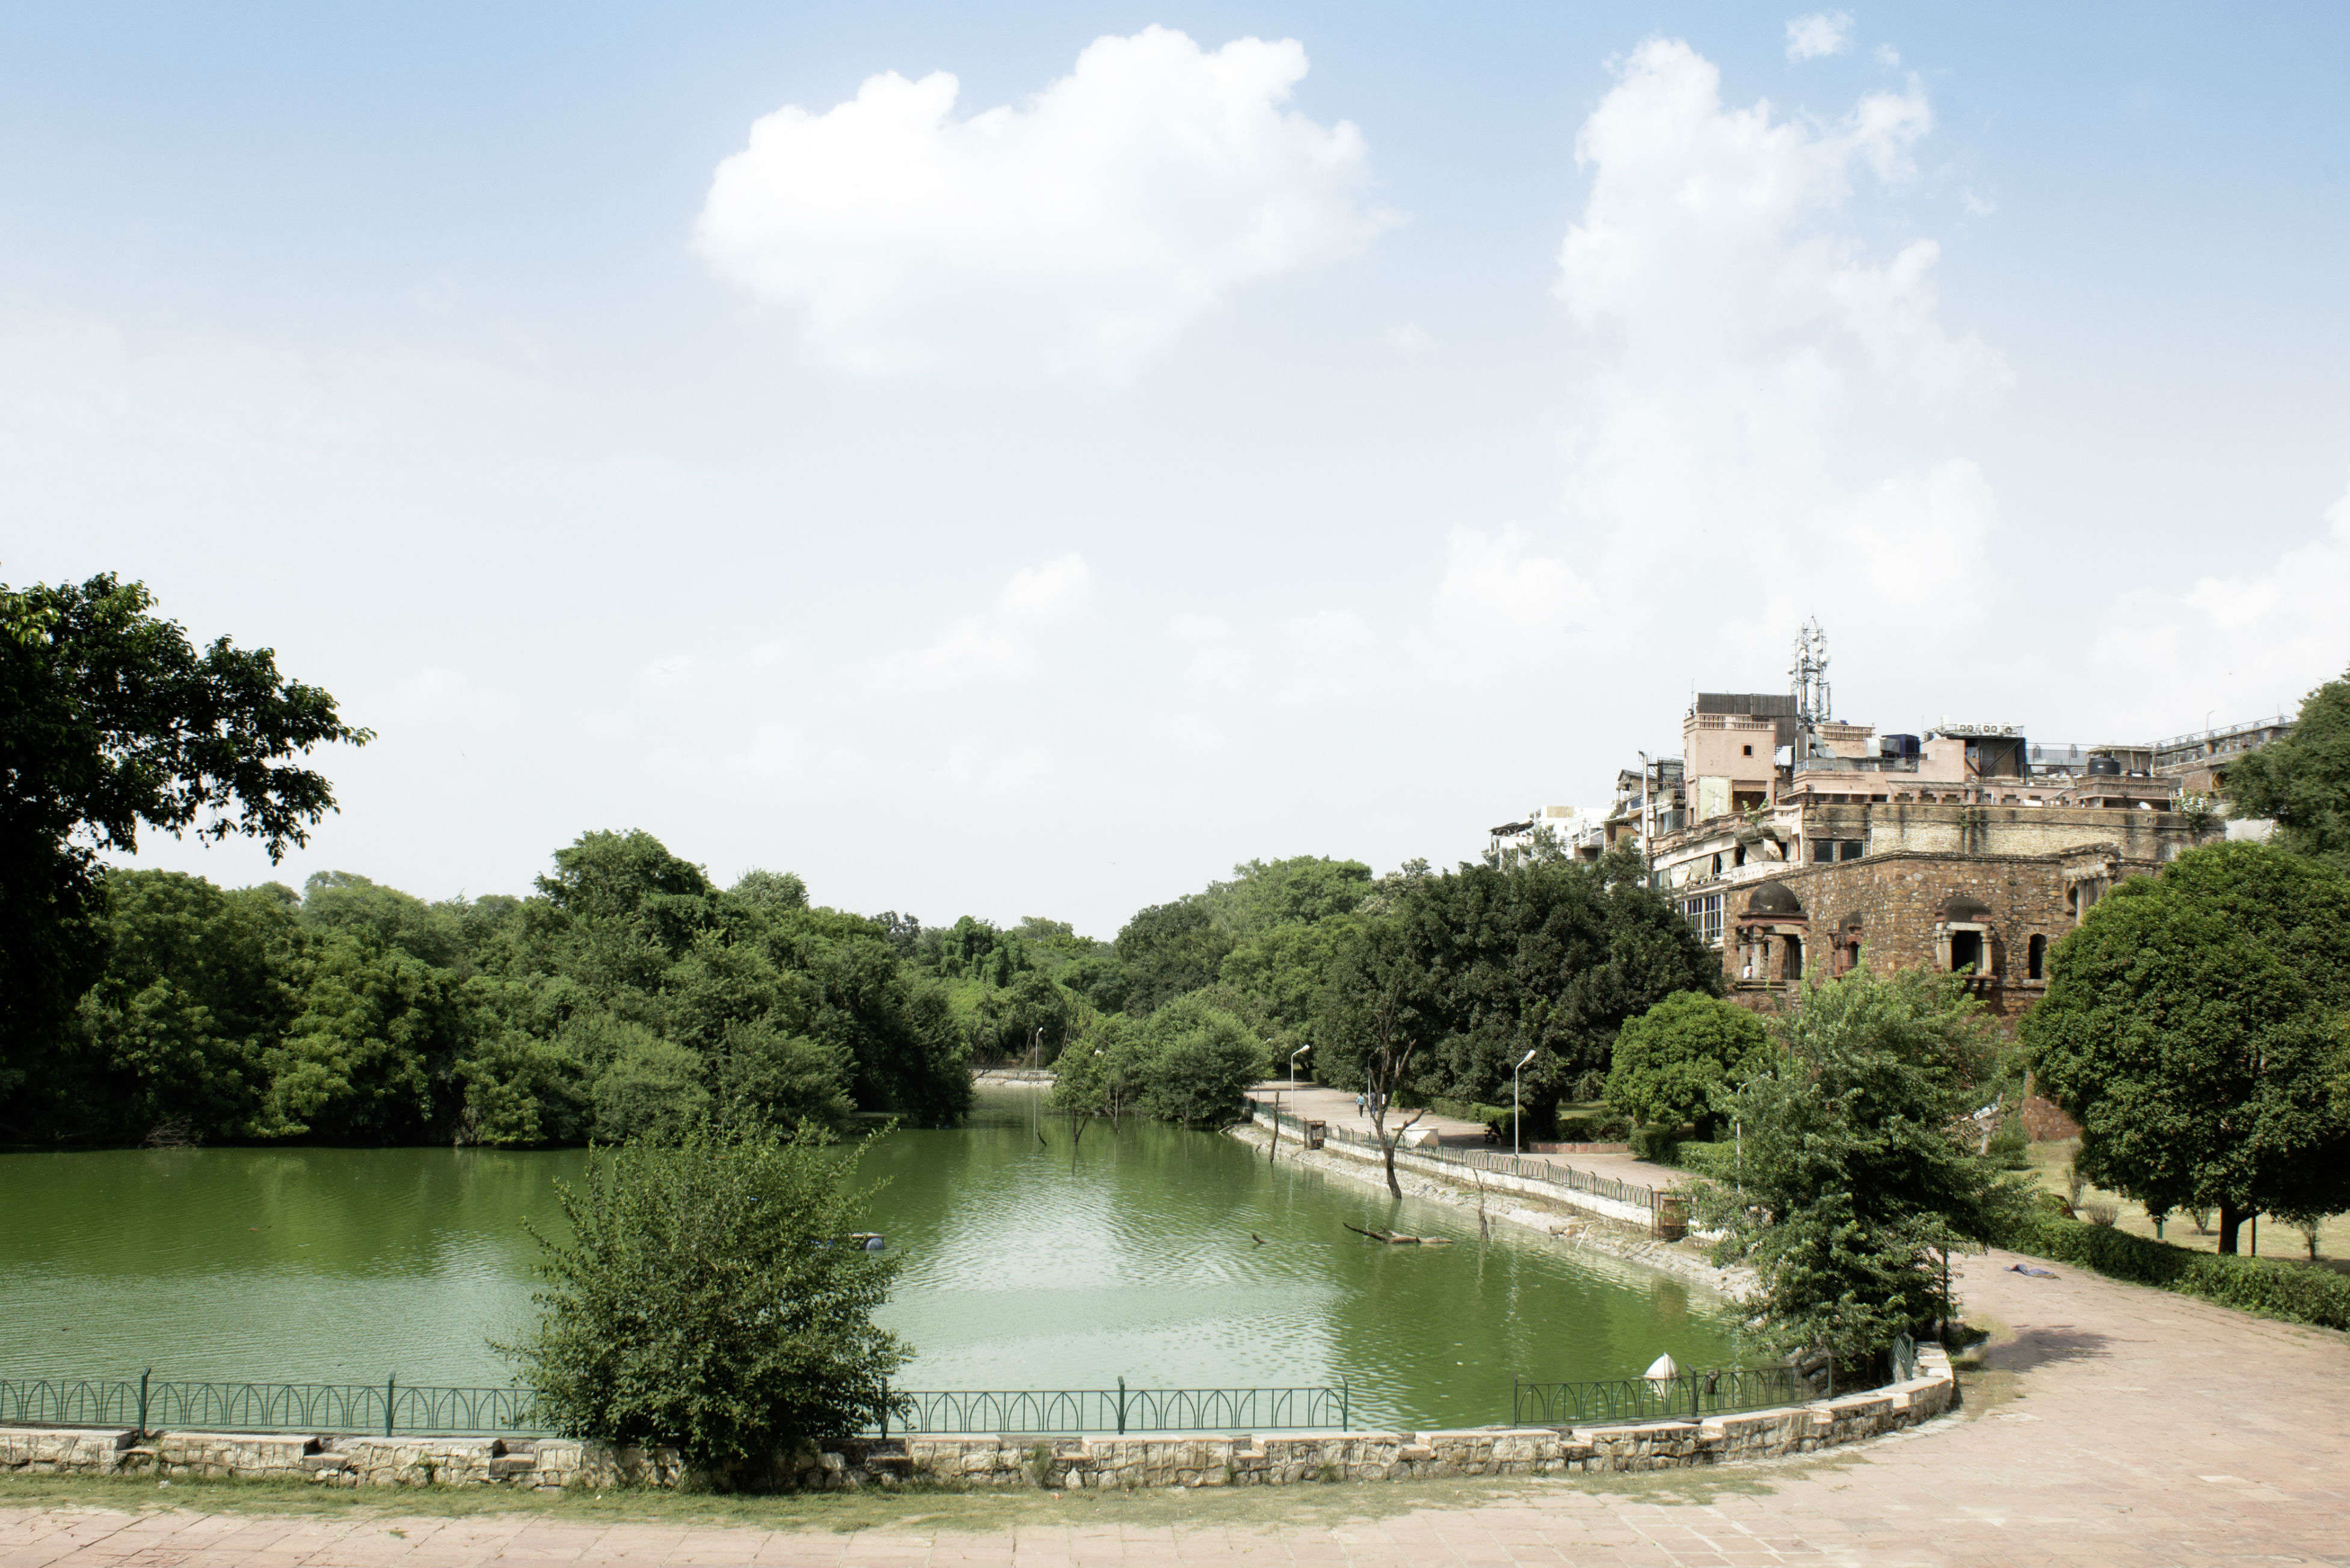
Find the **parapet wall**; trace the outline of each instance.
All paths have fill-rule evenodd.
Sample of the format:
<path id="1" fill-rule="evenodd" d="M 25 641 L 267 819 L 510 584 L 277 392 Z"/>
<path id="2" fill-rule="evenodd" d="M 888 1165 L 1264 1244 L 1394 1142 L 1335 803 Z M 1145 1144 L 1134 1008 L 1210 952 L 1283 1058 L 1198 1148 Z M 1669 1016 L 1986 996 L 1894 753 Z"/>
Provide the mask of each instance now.
<path id="1" fill-rule="evenodd" d="M 1063 1490 L 1265 1485 L 1459 1476 L 1559 1474 L 1693 1468 L 1835 1448 L 1924 1423 L 1952 1408 L 1956 1386 L 1944 1352 L 1922 1347 L 1916 1378 L 1875 1390 L 1799 1405 L 1704 1418 L 1616 1425 L 1258 1436 L 1218 1434 L 1040 1438 L 990 1435 L 854 1439 L 808 1456 L 789 1479 L 811 1490 L 837 1490 L 916 1481 L 953 1486 L 1042 1486 Z M 161 1432 L 0 1427 L 0 1471 L 295 1479 L 332 1486 L 494 1485 L 544 1491 L 677 1484 L 683 1471 L 674 1450 L 622 1449 L 564 1439 L 390 1438 Z"/>

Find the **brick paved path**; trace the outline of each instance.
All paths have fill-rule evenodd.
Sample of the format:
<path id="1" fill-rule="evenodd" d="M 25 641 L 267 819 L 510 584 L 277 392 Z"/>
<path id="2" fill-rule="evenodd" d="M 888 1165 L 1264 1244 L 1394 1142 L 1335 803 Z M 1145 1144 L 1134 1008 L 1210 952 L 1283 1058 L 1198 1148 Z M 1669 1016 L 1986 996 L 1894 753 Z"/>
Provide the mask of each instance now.
<path id="1" fill-rule="evenodd" d="M 2265 1323 L 2178 1297 L 2059 1269 L 2056 1281 L 2003 1273 L 2003 1253 L 1965 1268 L 1964 1294 L 1974 1311 L 2010 1326 L 1963 1416 L 1855 1452 L 1711 1474 L 1720 1484 L 1657 1489 L 1603 1479 L 1425 1488 L 1434 1505 L 1395 1511 L 1399 1492 L 1364 1486 L 1362 1519 L 1329 1523 L 1334 1490 L 1315 1488 L 1315 1521 L 1260 1523 L 1266 1493 L 1203 1492 L 1176 1501 L 1177 1524 L 1125 1528 L 1072 1501 L 1067 1522 L 984 1533 L 847 1532 L 568 1521 L 557 1514 L 456 1519 L 366 1517 L 286 1519 L 173 1511 L 140 1514 L 78 1509 L 0 1509 L 0 1564 L 209 1564 L 783 1563 L 825 1568 L 1154 1568 L 1192 1563 L 1489 1568 L 1515 1564 L 1930 1564 L 1939 1566 L 2350 1563 L 2350 1345 L 2342 1335 Z"/>

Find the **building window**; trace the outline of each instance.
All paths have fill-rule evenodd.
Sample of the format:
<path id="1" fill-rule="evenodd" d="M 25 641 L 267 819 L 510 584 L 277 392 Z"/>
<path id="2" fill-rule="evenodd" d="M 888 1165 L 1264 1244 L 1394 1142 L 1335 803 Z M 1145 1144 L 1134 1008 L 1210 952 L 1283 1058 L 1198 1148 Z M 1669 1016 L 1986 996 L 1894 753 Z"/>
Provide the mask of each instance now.
<path id="1" fill-rule="evenodd" d="M 2042 934 L 2033 934 L 2029 940 L 2027 950 L 2027 971 L 2029 979 L 2037 981 L 2043 979 L 2047 942 L 2046 937 Z"/>
<path id="2" fill-rule="evenodd" d="M 1709 946 L 1719 946 L 1722 938 L 1724 898 L 1721 893 L 1690 898 L 1682 902 L 1682 911 L 1696 935 Z"/>
<path id="3" fill-rule="evenodd" d="M 1858 859 L 1863 856 L 1865 846 L 1864 841 L 1842 841 L 1840 846 L 1839 859 L 1847 861 Z"/>
<path id="4" fill-rule="evenodd" d="M 1950 932 L 1951 971 L 1957 973 L 1979 973 L 1982 967 L 1982 935 L 1978 931 L 1962 930 Z"/>
<path id="5" fill-rule="evenodd" d="M 1742 755 L 1750 757 L 1753 754 L 1753 749 L 1752 744 L 1747 744 L 1742 747 Z"/>

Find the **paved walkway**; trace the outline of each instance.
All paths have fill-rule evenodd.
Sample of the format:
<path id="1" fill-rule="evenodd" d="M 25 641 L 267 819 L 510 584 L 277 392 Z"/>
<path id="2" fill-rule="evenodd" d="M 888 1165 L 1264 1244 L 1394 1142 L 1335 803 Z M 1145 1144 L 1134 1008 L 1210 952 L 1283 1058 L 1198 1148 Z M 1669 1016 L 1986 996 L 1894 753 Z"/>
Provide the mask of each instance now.
<path id="1" fill-rule="evenodd" d="M 2054 1281 L 2002 1272 L 2007 1255 L 1968 1261 L 1960 1280 L 1970 1311 L 2005 1325 L 1963 1413 L 1921 1431 L 1840 1454 L 1693 1475 L 1311 1490 L 1274 1505 L 1305 1517 L 1265 1522 L 1266 1493 L 1207 1491 L 1168 1500 L 1175 1523 L 1120 1524 L 1112 1503 L 1069 1501 L 1035 1523 L 982 1533 L 916 1527 L 925 1500 L 906 1499 L 906 1524 L 852 1532 L 607 1523 L 548 1513 L 449 1519 L 369 1514 L 282 1519 L 191 1510 L 137 1514 L 77 1508 L 0 1509 L 0 1563 L 7 1567 L 276 1564 L 781 1563 L 826 1568 L 1176 1568 L 1206 1562 L 1263 1568 L 1503 1568 L 1519 1563 L 1651 1568 L 1869 1564 L 1987 1565 L 2350 1564 L 2350 1344 L 2342 1335 L 2266 1323 L 2207 1304 L 2060 1268 Z"/>
<path id="2" fill-rule="evenodd" d="M 1285 1080 L 1267 1080 L 1250 1092 L 1261 1099 L 1271 1099 L 1277 1090 L 1282 1109 L 1309 1119 L 1320 1119 L 1356 1129 L 1368 1137 L 1374 1130 L 1368 1115 L 1357 1111 L 1355 1092 L 1306 1085 L 1293 1092 Z M 1548 1156 L 1527 1152 L 1522 1157 L 1646 1187 L 1667 1188 L 1689 1179 L 1683 1171 L 1637 1158 L 1627 1153 L 1585 1153 Z M 1446 1147 L 1486 1148 L 1484 1124 L 1430 1113 L 1424 1114 L 1415 1127 L 1434 1128 Z M 1408 1107 L 1390 1116 L 1390 1131 L 1413 1114 Z M 1509 1152 L 1505 1143 L 1499 1151 Z"/>

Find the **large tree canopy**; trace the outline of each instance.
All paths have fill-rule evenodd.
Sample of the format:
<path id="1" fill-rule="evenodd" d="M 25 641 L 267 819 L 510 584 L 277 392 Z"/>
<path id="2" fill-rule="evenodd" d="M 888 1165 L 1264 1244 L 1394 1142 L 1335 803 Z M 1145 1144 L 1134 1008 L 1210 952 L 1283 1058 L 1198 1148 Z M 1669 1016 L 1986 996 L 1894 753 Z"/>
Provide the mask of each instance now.
<path id="1" fill-rule="evenodd" d="M 2334 1093 L 2350 999 L 2350 878 L 2327 865 L 2263 845 L 2213 845 L 2181 856 L 2157 877 L 2128 880 L 2100 902 L 2051 955 L 2049 992 L 2022 1025 L 2043 1089 L 2083 1123 L 2080 1170 L 2158 1214 L 2207 1205 L 2220 1210 L 2220 1251 L 2236 1251 L 2240 1222 L 2252 1213 L 2320 1214 L 2350 1210 L 2350 1107 Z"/>
<path id="2" fill-rule="evenodd" d="M 104 967 L 97 929 L 103 901 L 99 852 L 134 850 L 141 826 L 215 840 L 235 834 L 260 839 L 275 860 L 334 805 L 327 779 L 293 761 L 326 742 L 364 743 L 371 735 L 344 722 L 328 693 L 280 676 L 271 649 L 238 649 L 224 637 L 199 650 L 180 626 L 151 615 L 152 598 L 142 586 L 102 574 L 85 582 L 0 591 L 0 1100 L 36 1120 L 57 1108 L 36 1102 L 51 1075 L 36 1070 L 36 1059 L 59 1043 L 62 1022 Z"/>
<path id="3" fill-rule="evenodd" d="M 1882 979 L 1864 970 L 1838 980 L 1806 982 L 1798 1011 L 1772 1023 L 1784 1048 L 1725 1102 L 1741 1132 L 1733 1168 L 1699 1189 L 1701 1215 L 1723 1234 L 1715 1261 L 1747 1262 L 1760 1282 L 1752 1301 L 1769 1340 L 1783 1347 L 1823 1345 L 1846 1361 L 1866 1360 L 1939 1313 L 1941 1254 L 1955 1244 L 1986 1241 L 2020 1198 L 2018 1187 L 1968 1151 L 1959 1130 L 1991 1064 L 1969 1000 L 1949 979 L 1911 971 Z"/>
<path id="4" fill-rule="evenodd" d="M 2239 759 L 2230 771 L 2227 785 L 2231 806 L 2238 816 L 2275 820 L 2275 845 L 2281 848 L 2328 861 L 2339 869 L 2350 872 L 2350 680 L 2336 680 L 2319 688 L 2305 699 L 2293 732 L 2284 739 Z"/>
<path id="5" fill-rule="evenodd" d="M 1412 1087 L 1423 1094 L 1488 1102 L 1508 1094 L 1513 1064 L 1532 1049 L 1537 1054 L 1522 1077 L 1523 1100 L 1531 1116 L 1543 1119 L 1577 1081 L 1605 1071 L 1619 1027 L 1677 992 L 1718 992 L 1720 966 L 1679 914 L 1648 887 L 1638 861 L 1619 857 L 1593 865 L 1551 857 L 1397 879 L 1371 919 L 1394 927 L 1399 946 L 1381 972 L 1399 962 L 1412 976 L 1408 1009 L 1418 1039 Z M 1359 1082 L 1343 1048 L 1322 1064 L 1326 1081 Z"/>

